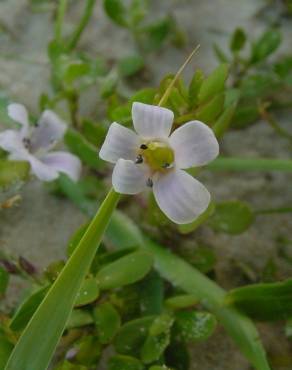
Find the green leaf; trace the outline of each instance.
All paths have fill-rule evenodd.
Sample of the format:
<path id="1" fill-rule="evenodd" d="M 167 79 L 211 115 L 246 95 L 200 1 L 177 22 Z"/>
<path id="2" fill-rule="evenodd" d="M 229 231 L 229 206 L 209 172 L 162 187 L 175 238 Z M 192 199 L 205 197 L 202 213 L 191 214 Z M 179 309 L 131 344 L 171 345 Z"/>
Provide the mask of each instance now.
<path id="1" fill-rule="evenodd" d="M 147 88 L 140 90 L 133 95 L 132 95 L 130 99 L 130 103 L 137 102 L 141 102 L 147 104 L 153 104 L 153 101 L 156 93 L 156 89 L 150 88 Z"/>
<path id="2" fill-rule="evenodd" d="M 230 48 L 233 53 L 236 53 L 240 51 L 245 46 L 246 40 L 246 35 L 244 31 L 240 28 L 238 28 L 233 32 L 230 43 Z"/>
<path id="3" fill-rule="evenodd" d="M 112 357 L 111 357 L 108 363 L 108 370 L 143 370 L 143 366 L 141 362 L 137 359 L 133 357 L 122 355 L 116 355 Z"/>
<path id="4" fill-rule="evenodd" d="M 118 67 L 120 74 L 124 77 L 128 77 L 133 75 L 139 72 L 144 66 L 144 60 L 142 56 L 138 55 L 131 55 L 133 56 L 129 56 L 125 57 L 118 62 Z"/>
<path id="5" fill-rule="evenodd" d="M 104 290 L 108 289 L 112 289 L 126 285 L 131 284 L 143 278 L 150 270 L 152 266 L 153 261 L 151 255 L 145 251 L 138 251 L 129 254 L 125 256 L 114 262 L 107 265 L 100 270 L 97 275 L 97 279 L 99 283 L 100 288 Z"/>
<path id="6" fill-rule="evenodd" d="M 214 315 L 208 312 L 188 311 L 182 311 L 176 313 L 175 329 L 174 327 L 176 337 L 180 340 L 186 342 L 202 341 L 207 339 L 213 334 L 215 329 L 217 325 L 217 321 Z"/>
<path id="7" fill-rule="evenodd" d="M 235 111 L 232 121 L 232 127 L 239 128 L 244 128 L 255 122 L 258 118 L 259 116 L 259 112 L 257 103 L 253 101 L 254 102 L 246 103 L 241 105 L 241 103 L 239 106 Z"/>
<path id="8" fill-rule="evenodd" d="M 236 109 L 237 104 L 236 103 L 227 107 L 220 115 L 217 119 L 212 128 L 216 137 L 219 138 L 227 131 L 230 125 Z"/>
<path id="9" fill-rule="evenodd" d="M 216 209 L 214 215 L 209 220 L 210 225 L 214 230 L 236 235 L 236 234 L 240 234 L 247 230 L 254 221 L 254 215 L 248 204 L 238 201 L 226 201 L 216 205 Z"/>
<path id="10" fill-rule="evenodd" d="M 94 323 L 93 318 L 91 314 L 87 311 L 83 309 L 73 309 L 73 310 L 66 325 L 66 329 L 78 328 L 92 324 Z"/>
<path id="11" fill-rule="evenodd" d="M 82 365 L 74 364 L 68 361 L 65 361 L 56 368 L 53 370 L 88 370 L 88 368 Z"/>
<path id="12" fill-rule="evenodd" d="M 197 102 L 198 98 L 198 94 L 200 90 L 202 84 L 204 80 L 204 74 L 202 70 L 196 70 L 190 83 L 189 88 L 188 94 L 189 98 L 189 104 L 192 108 Z"/>
<path id="13" fill-rule="evenodd" d="M 22 181 L 26 181 L 28 179 L 30 168 L 29 162 L 12 161 L 0 160 L 0 189 L 5 188 L 9 186 L 12 186 L 17 183 Z"/>
<path id="14" fill-rule="evenodd" d="M 159 275 L 156 271 L 150 271 L 150 273 L 141 281 L 139 285 L 140 295 L 140 302 L 141 312 L 145 315 L 153 315 L 160 314 L 162 310 L 163 306 L 163 302 L 164 288 L 163 281 Z"/>
<path id="15" fill-rule="evenodd" d="M 175 310 L 184 308 L 188 308 L 198 304 L 199 302 L 198 298 L 194 295 L 190 294 L 182 294 L 180 295 L 171 297 L 165 300 L 165 303 L 166 307 L 171 308 L 169 309 Z"/>
<path id="16" fill-rule="evenodd" d="M 225 299 L 226 304 L 234 306 L 256 320 L 264 321 L 277 320 L 283 320 L 292 316 L 292 278 L 283 282 L 271 283 L 265 283 L 249 285 L 231 290 L 227 295 Z"/>
<path id="17" fill-rule="evenodd" d="M 141 31 L 144 38 L 144 42 L 143 45 L 147 52 L 148 51 L 153 51 L 159 49 L 166 40 L 169 35 L 172 28 L 173 22 L 174 21 L 170 18 L 172 17 L 166 17 L 164 18 L 154 22 L 146 27 L 142 27 Z"/>
<path id="18" fill-rule="evenodd" d="M 9 280 L 9 274 L 0 264 L 0 298 L 5 295 L 8 286 Z"/>
<path id="19" fill-rule="evenodd" d="M 20 331 L 24 329 L 27 324 L 42 301 L 48 291 L 49 287 L 42 287 L 34 292 L 25 299 L 19 307 L 12 318 L 10 324 L 10 328 L 14 331 Z"/>
<path id="20" fill-rule="evenodd" d="M 84 337 L 83 337 L 74 348 L 77 352 L 75 357 L 74 360 L 80 364 L 82 365 L 89 366 L 89 367 L 96 366 L 101 356 L 102 350 L 101 345 L 96 337 L 92 335 L 88 335 Z"/>
<path id="21" fill-rule="evenodd" d="M 105 344 L 110 342 L 114 337 L 118 331 L 120 327 L 121 322 L 120 315 L 111 303 L 106 302 L 102 304 L 95 308 L 93 315 L 94 315 L 94 319 L 97 330 L 98 336 L 101 343 Z"/>
<path id="22" fill-rule="evenodd" d="M 86 305 L 95 301 L 96 301 L 99 296 L 99 289 L 96 278 L 90 277 L 83 281 L 82 285 L 76 297 L 75 306 L 81 306 Z"/>
<path id="23" fill-rule="evenodd" d="M 225 95 L 222 93 L 215 96 L 209 101 L 203 105 L 198 108 L 196 112 L 196 119 L 204 122 L 211 126 L 215 124 L 216 120 L 222 111 L 224 106 Z"/>
<path id="24" fill-rule="evenodd" d="M 226 64 L 221 64 L 204 80 L 201 86 L 198 97 L 199 104 L 207 102 L 210 98 L 212 98 L 216 95 L 223 91 L 225 87 L 225 82 L 228 76 L 228 65 Z"/>
<path id="25" fill-rule="evenodd" d="M 120 26 L 125 27 L 129 26 L 128 25 L 127 14 L 127 10 L 122 0 L 104 0 L 103 5 L 106 13 L 112 20 L 113 21 Z"/>
<path id="26" fill-rule="evenodd" d="M 87 63 L 80 60 L 76 61 L 72 61 L 67 65 L 65 70 L 64 73 L 63 80 L 66 84 L 70 85 L 77 79 L 89 74 L 90 70 L 90 65 Z"/>
<path id="27" fill-rule="evenodd" d="M 65 135 L 64 141 L 66 145 L 67 145 L 71 152 L 78 156 L 81 160 L 83 162 L 91 167 L 91 168 L 98 169 L 102 168 L 105 164 L 99 157 L 98 154 L 98 150 L 91 144 L 78 132 L 72 129 L 68 129 Z"/>
<path id="28" fill-rule="evenodd" d="M 120 329 L 117 335 L 114 340 L 114 344 L 116 351 L 120 353 L 125 354 L 139 355 L 142 346 L 147 337 L 150 328 L 156 316 L 146 316 L 141 318 L 130 321 L 123 325 Z"/>
<path id="29" fill-rule="evenodd" d="M 8 361 L 6 370 L 29 370 L 34 369 L 43 370 L 47 369 L 48 365 L 60 338 L 63 332 L 75 302 L 77 294 L 88 271 L 95 255 L 97 247 L 109 222 L 109 220 L 118 202 L 120 195 L 111 190 L 96 214 L 79 244 L 38 308 L 19 339 Z"/>
<path id="30" fill-rule="evenodd" d="M 251 56 L 251 63 L 257 63 L 262 61 L 265 59 L 275 51 L 280 45 L 282 40 L 282 36 L 280 31 L 277 29 L 270 29 L 266 31 L 265 31 L 257 41 L 253 44 Z"/>

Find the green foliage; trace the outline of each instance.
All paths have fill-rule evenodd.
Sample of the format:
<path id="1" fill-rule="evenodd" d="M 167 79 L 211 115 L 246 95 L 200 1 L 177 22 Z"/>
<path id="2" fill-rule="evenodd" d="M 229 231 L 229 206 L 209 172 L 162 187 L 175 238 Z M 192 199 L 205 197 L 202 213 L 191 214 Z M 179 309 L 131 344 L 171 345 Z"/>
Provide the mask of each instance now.
<path id="1" fill-rule="evenodd" d="M 282 281 L 284 282 L 270 283 L 265 283 L 250 285 L 235 289 L 228 293 L 225 300 L 226 304 L 234 306 L 253 318 L 261 321 L 280 320 L 286 319 L 292 316 L 292 307 L 291 303 L 292 291 L 292 280 Z"/>
<path id="2" fill-rule="evenodd" d="M 212 228 L 217 231 L 224 232 L 230 234 L 240 234 L 247 230 L 253 222 L 254 218 L 253 212 L 247 204 L 243 202 L 237 201 L 228 201 L 216 204 L 216 209 L 214 215 L 210 218 L 209 223 Z"/>
<path id="3" fill-rule="evenodd" d="M 133 357 L 129 356 L 121 355 L 116 355 L 112 357 L 111 357 L 108 364 L 108 369 L 111 370 L 143 370 L 143 366 L 141 362 L 137 359 Z"/>
<path id="4" fill-rule="evenodd" d="M 76 297 L 75 306 L 81 306 L 86 305 L 95 301 L 96 301 L 99 296 L 99 289 L 96 278 L 90 277 L 84 280 L 80 289 Z"/>
<path id="5" fill-rule="evenodd" d="M 231 37 L 230 44 L 230 50 L 235 53 L 240 51 L 240 50 L 244 48 L 246 41 L 247 36 L 246 35 L 243 29 L 239 28 L 237 28 L 233 33 Z"/>
<path id="6" fill-rule="evenodd" d="M 207 312 L 187 311 L 182 311 L 177 313 L 176 314 L 175 329 L 175 334 L 177 339 L 181 341 L 188 342 L 205 340 L 212 335 L 215 329 L 217 324 L 217 320 L 213 314 Z"/>
<path id="7" fill-rule="evenodd" d="M 110 342 L 114 337 L 118 331 L 121 323 L 121 320 L 118 312 L 111 303 L 105 302 L 95 308 L 93 315 L 94 315 L 94 320 L 100 342 L 104 344 Z"/>
<path id="8" fill-rule="evenodd" d="M 97 275 L 97 278 L 100 288 L 104 290 L 111 289 L 123 286 L 129 284 L 131 284 L 143 278 L 151 269 L 153 260 L 150 254 L 144 251 L 138 251 L 129 254 L 107 265 L 100 270 Z"/>
<path id="9" fill-rule="evenodd" d="M 264 60 L 274 52 L 280 45 L 282 40 L 282 36 L 279 30 L 275 29 L 270 29 L 263 33 L 259 39 L 254 43 L 252 48 L 251 63 L 256 63 L 260 62 Z"/>

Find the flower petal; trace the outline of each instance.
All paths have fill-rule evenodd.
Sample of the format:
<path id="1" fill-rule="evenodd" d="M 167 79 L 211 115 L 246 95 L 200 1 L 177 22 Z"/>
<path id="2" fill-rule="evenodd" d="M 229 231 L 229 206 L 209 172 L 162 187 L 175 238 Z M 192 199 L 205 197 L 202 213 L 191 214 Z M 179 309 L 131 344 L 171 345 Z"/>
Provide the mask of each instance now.
<path id="1" fill-rule="evenodd" d="M 13 155 L 20 155 L 25 152 L 26 153 L 27 151 L 23 144 L 22 137 L 19 131 L 11 130 L 7 130 L 0 133 L 0 148 L 1 148 L 6 151 Z"/>
<path id="2" fill-rule="evenodd" d="M 175 161 L 177 166 L 183 169 L 198 166 L 202 166 L 216 158 L 219 152 L 219 145 L 213 131 L 205 124 L 199 121 L 192 121 L 185 124 L 173 132 L 169 140 L 169 142 L 175 153 Z"/>
<path id="3" fill-rule="evenodd" d="M 42 181 L 52 181 L 58 178 L 59 174 L 57 170 L 44 163 L 33 155 L 29 155 L 27 159 L 29 162 L 31 167 L 31 171 L 36 177 Z"/>
<path id="4" fill-rule="evenodd" d="M 206 210 L 210 201 L 210 194 L 204 186 L 190 175 L 184 171 L 179 169 L 175 169 L 165 174 L 159 174 L 156 179 L 154 177 L 153 189 L 154 195 L 157 202 L 162 211 L 166 214 L 169 219 L 178 224 L 190 223 Z"/>
<path id="5" fill-rule="evenodd" d="M 168 109 L 152 105 L 149 105 L 137 102 L 134 102 L 132 106 L 132 116 L 134 127 L 137 133 L 144 138 L 148 139 L 155 138 L 167 138 L 170 133 L 174 117 L 174 115 L 172 111 Z"/>
<path id="6" fill-rule="evenodd" d="M 38 126 L 34 128 L 31 138 L 31 151 L 35 152 L 41 149 L 46 151 L 53 147 L 56 143 L 62 139 L 66 130 L 66 126 L 65 122 L 60 119 L 54 112 L 49 110 L 45 110 L 42 114 L 38 122 Z"/>
<path id="7" fill-rule="evenodd" d="M 80 177 L 82 167 L 81 162 L 78 157 L 70 153 L 66 152 L 53 152 L 46 155 L 39 159 L 49 167 L 57 171 L 57 172 L 61 172 L 67 174 L 73 181 L 77 181 Z"/>
<path id="8" fill-rule="evenodd" d="M 116 163 L 120 158 L 125 159 L 129 159 L 134 160 L 137 154 L 137 150 L 139 145 L 139 137 L 131 130 L 115 122 L 110 125 L 107 135 L 99 153 L 100 158 L 104 160 L 112 163 Z"/>
<path id="9" fill-rule="evenodd" d="M 146 184 L 148 176 L 148 171 L 147 167 L 142 164 L 136 164 L 130 160 L 119 159 L 116 164 L 113 171 L 112 178 L 112 183 L 114 188 L 116 192 L 124 194 L 136 194 L 146 189 L 147 185 Z"/>
<path id="10" fill-rule="evenodd" d="M 10 103 L 7 108 L 9 117 L 22 125 L 21 131 L 22 137 L 24 137 L 28 136 L 29 130 L 29 124 L 28 113 L 25 107 L 21 104 L 15 103 Z"/>

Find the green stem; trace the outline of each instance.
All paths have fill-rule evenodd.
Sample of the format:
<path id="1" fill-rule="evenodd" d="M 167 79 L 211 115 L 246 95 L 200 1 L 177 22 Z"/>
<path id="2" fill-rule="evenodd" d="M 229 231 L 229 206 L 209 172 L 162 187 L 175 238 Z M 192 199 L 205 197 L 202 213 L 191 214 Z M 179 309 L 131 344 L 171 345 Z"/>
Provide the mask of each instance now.
<path id="1" fill-rule="evenodd" d="M 277 208 L 262 209 L 256 210 L 254 212 L 255 215 L 260 215 L 284 213 L 292 213 L 292 207 L 279 207 Z"/>
<path id="2" fill-rule="evenodd" d="M 79 23 L 76 28 L 72 35 L 71 39 L 70 39 L 67 47 L 67 51 L 72 51 L 76 46 L 83 32 L 89 21 L 93 11 L 95 3 L 95 0 L 87 0 L 84 10 L 84 12 Z"/>
<path id="3" fill-rule="evenodd" d="M 277 171 L 292 172 L 292 160 L 278 159 L 256 158 L 245 158 L 247 159 L 239 158 L 233 158 L 219 157 L 207 166 L 208 170 L 227 171 Z"/>
<path id="4" fill-rule="evenodd" d="M 74 252 L 57 278 L 25 329 L 15 347 L 4 370 L 46 370 L 60 338 L 65 328 L 66 323 L 74 306 L 75 300 L 82 283 L 88 271 L 113 212 L 118 202 L 120 195 L 113 190 L 111 190 L 102 204 L 83 237 Z"/>
<path id="5" fill-rule="evenodd" d="M 68 3 L 68 0 L 59 0 L 59 5 L 58 5 L 56 21 L 55 26 L 55 39 L 56 41 L 60 41 L 62 37 L 62 28 L 66 11 Z"/>

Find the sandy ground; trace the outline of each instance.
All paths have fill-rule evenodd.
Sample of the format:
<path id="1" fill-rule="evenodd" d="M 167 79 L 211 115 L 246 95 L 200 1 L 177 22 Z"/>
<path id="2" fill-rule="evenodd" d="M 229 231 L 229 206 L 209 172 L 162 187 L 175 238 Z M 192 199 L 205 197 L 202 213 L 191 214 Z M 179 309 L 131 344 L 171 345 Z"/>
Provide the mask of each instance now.
<path id="1" fill-rule="evenodd" d="M 16 101 L 24 103 L 36 113 L 39 94 L 46 90 L 49 73 L 46 52 L 46 46 L 52 35 L 51 19 L 48 13 L 31 13 L 27 0 L 1 0 L 0 5 L 0 23 L 8 29 L 9 35 L 0 34 L 0 89 Z M 0 247 L 17 255 L 20 254 L 28 258 L 40 267 L 47 265 L 49 261 L 63 257 L 66 241 L 77 226 L 84 221 L 84 217 L 69 201 L 57 199 L 48 193 L 45 187 L 37 181 L 32 181 L 21 190 L 22 201 L 19 206 L 0 214 Z M 216 64 L 212 49 L 213 42 L 226 45 L 228 34 L 237 26 L 245 27 L 253 34 L 257 34 L 264 24 L 253 16 L 264 4 L 264 0 L 168 0 L 164 0 L 155 5 L 155 15 L 173 9 L 176 18 L 180 25 L 187 33 L 189 41 L 189 51 L 196 43 L 201 43 L 201 49 L 194 62 L 195 67 L 200 67 L 209 72 Z M 291 267 L 277 257 L 277 236 L 291 236 L 291 217 L 286 215 L 259 216 L 253 226 L 242 235 L 233 237 L 221 234 L 215 234 L 208 229 L 202 228 L 197 236 L 214 247 L 219 260 L 216 272 L 220 283 L 226 288 L 235 287 L 242 278 L 242 271 L 235 267 L 233 260 L 249 264 L 256 272 L 262 269 L 268 258 L 273 257 L 280 265 L 279 273 L 281 277 L 291 276 Z M 206 173 L 201 176 L 216 200 L 237 198 L 248 201 L 255 209 L 291 204 L 292 199 L 291 186 L 292 175 L 276 173 L 271 174 L 259 173 Z M 275 133 L 263 121 L 243 132 L 233 132 L 226 135 L 221 146 L 222 153 L 229 156 L 291 158 L 291 145 L 285 140 L 278 137 L 274 140 Z M 223 331 L 219 330 L 208 342 L 194 346 L 192 353 L 192 370 L 248 370 L 249 366 Z M 97 5 L 94 17 L 82 39 L 81 47 L 95 53 L 99 53 L 111 56 L 127 55 L 131 49 L 131 41 L 126 33 L 108 21 L 104 15 L 100 5 Z M 261 325 L 260 328 L 269 353 L 275 361 L 275 370 L 291 369 L 291 349 L 284 337 L 283 330 L 277 326 Z M 180 50 L 164 48 L 159 54 L 148 58 L 153 70 L 153 81 L 157 81 L 164 73 L 176 71 L 184 58 L 184 54 Z M 67 20 L 67 29 L 72 28 L 81 1 L 76 3 Z M 283 50 L 288 47 L 292 29 L 286 21 L 283 25 L 286 34 Z M 94 97 L 85 101 L 82 108 L 84 112 L 90 111 L 96 102 Z M 291 125 L 290 115 L 283 116 L 283 123 L 288 130 Z M 288 364 L 281 365 L 279 358 L 288 358 Z"/>

